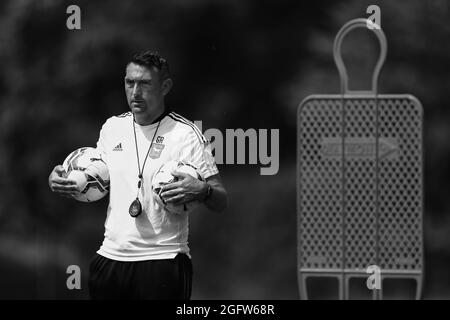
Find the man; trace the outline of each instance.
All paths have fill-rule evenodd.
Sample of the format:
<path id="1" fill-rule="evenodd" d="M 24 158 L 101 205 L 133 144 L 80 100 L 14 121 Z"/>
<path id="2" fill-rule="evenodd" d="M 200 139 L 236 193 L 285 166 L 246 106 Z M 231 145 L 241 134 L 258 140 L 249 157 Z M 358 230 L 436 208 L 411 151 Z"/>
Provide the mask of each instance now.
<path id="1" fill-rule="evenodd" d="M 227 194 L 212 156 L 208 142 L 193 123 L 166 108 L 164 98 L 169 92 L 172 86 L 167 62 L 157 54 L 148 51 L 135 55 L 126 67 L 125 92 L 131 111 L 108 119 L 101 129 L 97 145 L 108 165 L 110 176 L 110 197 L 105 226 L 105 238 L 90 266 L 89 291 L 92 299 L 189 299 L 191 294 L 192 268 L 188 244 L 188 216 L 184 214 L 172 214 L 155 198 L 151 188 L 152 176 L 161 165 L 170 160 L 180 160 L 194 165 L 204 181 L 176 171 L 172 173 L 178 180 L 163 187 L 160 196 L 165 203 L 180 205 L 196 200 L 204 203 L 209 209 L 219 212 L 226 208 Z M 77 192 L 74 181 L 64 178 L 63 166 L 56 166 L 48 178 L 51 190 L 61 195 L 70 196 Z"/>

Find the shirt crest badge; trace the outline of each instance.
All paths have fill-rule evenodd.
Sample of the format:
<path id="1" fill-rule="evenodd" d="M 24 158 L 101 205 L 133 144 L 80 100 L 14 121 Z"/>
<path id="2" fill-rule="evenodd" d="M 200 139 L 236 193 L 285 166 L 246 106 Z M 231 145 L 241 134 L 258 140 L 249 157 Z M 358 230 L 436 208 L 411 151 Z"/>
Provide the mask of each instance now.
<path id="1" fill-rule="evenodd" d="M 165 147 L 165 145 L 164 144 L 154 143 L 149 153 L 149 157 L 153 159 L 157 159 L 160 158 L 162 152 Z"/>

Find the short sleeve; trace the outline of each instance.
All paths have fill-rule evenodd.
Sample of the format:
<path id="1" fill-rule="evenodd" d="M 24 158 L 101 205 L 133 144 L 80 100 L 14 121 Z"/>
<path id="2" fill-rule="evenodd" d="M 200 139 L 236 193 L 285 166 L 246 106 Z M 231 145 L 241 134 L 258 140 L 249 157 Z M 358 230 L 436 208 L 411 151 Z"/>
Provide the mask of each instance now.
<path id="1" fill-rule="evenodd" d="M 179 156 L 179 160 L 189 163 L 196 167 L 201 176 L 204 180 L 210 177 L 219 173 L 212 151 L 210 143 L 203 135 L 199 136 L 198 134 L 193 131 L 191 131 L 186 137 L 181 146 Z"/>
<path id="2" fill-rule="evenodd" d="M 106 145 L 106 141 L 107 123 L 109 122 L 105 122 L 102 127 L 100 131 L 98 141 L 97 139 L 96 149 L 101 153 L 102 157 L 103 160 L 107 162 L 107 154 L 106 149 L 107 151 Z"/>

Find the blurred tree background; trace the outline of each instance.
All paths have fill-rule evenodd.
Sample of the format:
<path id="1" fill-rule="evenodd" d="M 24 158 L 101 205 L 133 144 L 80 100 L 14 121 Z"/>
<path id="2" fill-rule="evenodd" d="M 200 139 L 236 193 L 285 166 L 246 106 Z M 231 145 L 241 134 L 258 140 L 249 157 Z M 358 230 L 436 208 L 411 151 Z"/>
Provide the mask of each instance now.
<path id="1" fill-rule="evenodd" d="M 370 1 L 366 0 L 322 1 L 272 1 L 208 0 L 108 1 L 8 0 L 0 3 L 0 245 L 0 298 L 83 299 L 88 297 L 87 282 L 89 260 L 101 244 L 107 199 L 91 204 L 80 203 L 56 196 L 50 192 L 47 182 L 49 172 L 77 147 L 95 145 L 101 125 L 109 117 L 128 110 L 123 89 L 124 67 L 134 52 L 149 49 L 157 50 L 169 60 L 175 85 L 168 98 L 168 104 L 176 111 L 193 120 L 203 120 L 203 129 L 280 128 L 280 170 L 276 176 L 259 176 L 259 165 L 219 165 L 220 170 L 229 193 L 229 207 L 224 214 L 214 214 L 205 210 L 192 216 L 190 242 L 194 265 L 193 299 L 297 299 L 296 256 L 296 108 L 307 95 L 317 93 L 338 93 L 339 81 L 332 55 L 333 39 L 340 27 L 351 18 L 367 17 L 366 8 L 375 3 L 381 8 L 381 23 L 388 40 L 388 56 L 380 77 L 379 92 L 384 93 L 411 93 L 420 99 L 425 109 L 425 254 L 426 276 L 424 298 L 450 298 L 450 197 L 450 118 L 448 80 L 450 68 L 450 6 L 447 0 Z M 344 59 L 349 66 L 352 87 L 365 87 L 378 51 L 377 43 L 365 32 L 355 31 L 344 44 Z M 66 287 L 68 265 L 80 265 L 82 272 L 82 290 L 69 291 Z M 81 9 L 81 30 L 66 29 L 66 7 L 76 3 Z"/>

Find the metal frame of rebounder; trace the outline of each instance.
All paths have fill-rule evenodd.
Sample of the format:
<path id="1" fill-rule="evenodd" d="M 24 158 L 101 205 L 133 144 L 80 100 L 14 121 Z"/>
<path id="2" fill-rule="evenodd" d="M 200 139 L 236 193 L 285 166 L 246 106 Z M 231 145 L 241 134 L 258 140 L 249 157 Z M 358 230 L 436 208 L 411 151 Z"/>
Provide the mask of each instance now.
<path id="1" fill-rule="evenodd" d="M 392 95 L 378 94 L 377 86 L 379 73 L 384 62 L 387 50 L 386 37 L 379 26 L 372 25 L 380 44 L 380 56 L 373 73 L 371 91 L 349 91 L 348 86 L 348 77 L 341 55 L 341 43 L 347 33 L 356 28 L 365 27 L 371 22 L 365 19 L 355 19 L 344 25 L 336 36 L 334 44 L 334 56 L 341 80 L 341 94 L 331 95 L 312 95 L 303 100 L 298 109 L 297 173 L 298 253 L 298 284 L 301 299 L 308 299 L 307 279 L 311 277 L 333 277 L 339 281 L 339 299 L 350 299 L 349 282 L 352 278 L 369 278 L 366 270 L 369 265 L 379 266 L 381 283 L 388 278 L 415 280 L 417 284 L 415 295 L 417 300 L 421 297 L 423 278 L 423 189 L 422 106 L 416 98 L 408 94 Z M 373 290 L 373 299 L 383 299 L 383 285 L 380 290 Z"/>

